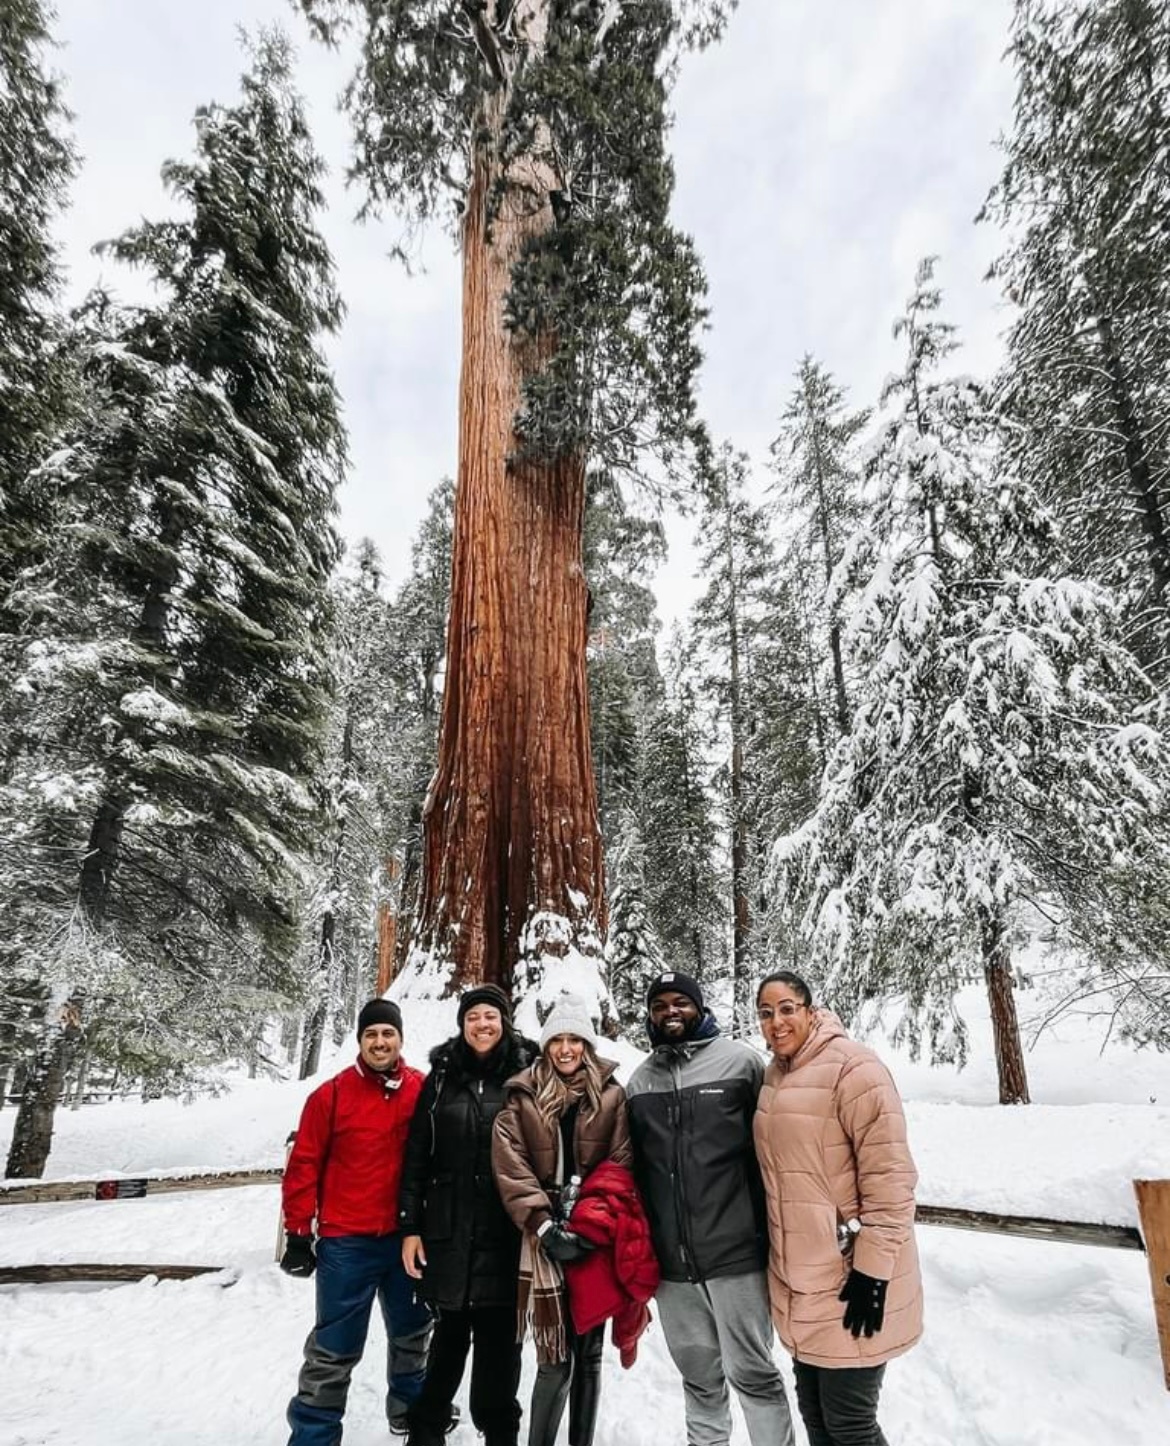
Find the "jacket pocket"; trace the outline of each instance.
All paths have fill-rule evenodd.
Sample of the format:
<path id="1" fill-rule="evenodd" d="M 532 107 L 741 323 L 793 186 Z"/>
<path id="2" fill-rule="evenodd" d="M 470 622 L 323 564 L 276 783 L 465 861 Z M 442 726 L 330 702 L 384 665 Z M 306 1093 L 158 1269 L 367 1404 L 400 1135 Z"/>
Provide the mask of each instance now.
<path id="1" fill-rule="evenodd" d="M 423 1216 L 423 1241 L 447 1239 L 454 1234 L 454 1183 L 451 1177 L 436 1177 L 430 1184 L 426 1193 Z"/>

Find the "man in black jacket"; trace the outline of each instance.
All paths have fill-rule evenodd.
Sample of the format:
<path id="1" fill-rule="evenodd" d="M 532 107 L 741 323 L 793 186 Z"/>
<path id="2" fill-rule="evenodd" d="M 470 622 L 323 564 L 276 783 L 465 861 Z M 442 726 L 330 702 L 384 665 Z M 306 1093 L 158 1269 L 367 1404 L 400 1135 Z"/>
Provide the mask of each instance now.
<path id="1" fill-rule="evenodd" d="M 728 1383 L 737 1390 L 752 1446 L 794 1446 L 793 1426 L 782 1380 L 772 1355 L 772 1328 L 766 1280 L 767 1236 L 763 1194 L 752 1142 L 752 1122 L 763 1073 L 763 1061 L 749 1046 L 723 1037 L 695 979 L 675 970 L 656 978 L 647 993 L 648 1029 L 654 1053 L 632 1074 L 627 1091 L 635 1173 L 645 1204 L 663 1280 L 656 1297 L 668 1349 L 683 1378 L 688 1446 L 728 1446 L 731 1429 Z"/>

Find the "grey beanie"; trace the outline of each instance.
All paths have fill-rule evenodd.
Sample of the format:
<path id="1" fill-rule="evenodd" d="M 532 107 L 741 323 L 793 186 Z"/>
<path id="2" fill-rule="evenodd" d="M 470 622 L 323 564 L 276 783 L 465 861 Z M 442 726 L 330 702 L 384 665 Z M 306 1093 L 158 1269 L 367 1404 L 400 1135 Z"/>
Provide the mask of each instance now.
<path id="1" fill-rule="evenodd" d="M 542 1051 L 552 1039 L 561 1034 L 572 1034 L 582 1039 L 596 1050 L 597 1039 L 586 1001 L 579 996 L 564 994 L 557 999 L 544 1022 L 540 1037 L 540 1046 Z"/>

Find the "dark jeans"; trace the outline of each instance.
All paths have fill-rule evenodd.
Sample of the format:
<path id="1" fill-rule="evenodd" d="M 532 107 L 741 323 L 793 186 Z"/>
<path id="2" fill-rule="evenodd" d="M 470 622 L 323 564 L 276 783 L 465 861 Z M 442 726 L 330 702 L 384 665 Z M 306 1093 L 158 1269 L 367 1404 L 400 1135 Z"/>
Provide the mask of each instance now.
<path id="1" fill-rule="evenodd" d="M 827 1369 L 795 1361 L 795 1378 L 797 1400 L 811 1446 L 889 1446 L 876 1420 L 878 1400 L 886 1365 L 859 1368 Z"/>
<path id="2" fill-rule="evenodd" d="M 484 1446 L 516 1446 L 521 1412 L 517 1397 L 520 1374 L 520 1345 L 517 1341 L 517 1322 L 515 1305 L 454 1311 L 441 1310 L 433 1332 L 423 1388 L 409 1412 L 410 1446 L 439 1446 L 450 1421 L 451 1406 L 461 1382 L 469 1349 L 471 1353 L 470 1413 L 474 1425 L 485 1437 Z"/>
<path id="3" fill-rule="evenodd" d="M 572 1333 L 571 1324 L 566 1320 L 569 1354 L 565 1361 L 538 1365 L 531 1404 L 528 1446 L 555 1446 L 567 1398 L 569 1406 L 569 1446 L 592 1446 L 599 1401 L 601 1366 L 605 1326 L 599 1326 L 579 1336 Z"/>
<path id="4" fill-rule="evenodd" d="M 342 1420 L 353 1369 L 362 1356 L 375 1297 L 380 1301 L 388 1341 L 386 1413 L 389 1421 L 401 1420 L 422 1389 L 431 1318 L 428 1308 L 415 1299 L 415 1284 L 402 1268 L 400 1236 L 395 1235 L 323 1237 L 317 1241 L 316 1323 L 306 1342 L 297 1395 L 291 1400 L 287 1414 L 291 1432 L 289 1446 L 337 1446 L 342 1437 Z"/>

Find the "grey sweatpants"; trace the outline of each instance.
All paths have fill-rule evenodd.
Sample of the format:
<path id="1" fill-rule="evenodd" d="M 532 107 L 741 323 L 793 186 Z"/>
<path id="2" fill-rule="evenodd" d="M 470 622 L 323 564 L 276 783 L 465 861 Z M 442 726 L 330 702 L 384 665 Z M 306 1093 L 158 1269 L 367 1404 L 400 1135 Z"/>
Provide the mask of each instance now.
<path id="1" fill-rule="evenodd" d="M 762 1271 L 694 1283 L 662 1281 L 655 1297 L 666 1342 L 673 1361 L 683 1377 L 688 1446 L 728 1446 L 731 1430 L 728 1384 L 737 1390 L 752 1446 L 795 1446 L 791 1416 L 781 1377 L 771 1352 L 773 1333 L 765 1275 Z"/>

